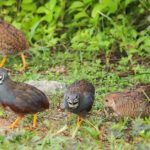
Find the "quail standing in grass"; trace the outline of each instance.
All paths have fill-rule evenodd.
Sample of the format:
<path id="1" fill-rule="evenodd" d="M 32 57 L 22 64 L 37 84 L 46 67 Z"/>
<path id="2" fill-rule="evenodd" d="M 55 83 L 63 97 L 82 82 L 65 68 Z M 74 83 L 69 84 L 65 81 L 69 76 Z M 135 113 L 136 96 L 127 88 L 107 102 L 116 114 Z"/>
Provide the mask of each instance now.
<path id="1" fill-rule="evenodd" d="M 77 125 L 76 129 L 73 134 L 72 137 L 74 138 L 77 131 L 79 127 L 80 127 L 83 120 L 83 117 L 91 110 L 94 100 L 95 93 L 95 89 L 93 85 L 87 81 L 85 80 L 84 80 L 75 81 L 75 82 L 69 86 L 65 93 L 64 98 L 64 108 L 68 110 L 70 112 L 78 115 Z"/>
<path id="2" fill-rule="evenodd" d="M 0 67 L 3 67 L 5 65 L 7 57 L 7 55 L 12 55 L 16 53 L 20 53 L 19 54 L 22 60 L 23 66 L 21 70 L 19 71 L 24 71 L 27 67 L 28 66 L 26 61 L 25 58 L 23 51 L 29 49 L 29 45 L 22 32 L 10 24 L 7 23 L 0 19 L 0 53 L 2 54 L 3 58 L 0 64 Z"/>
<path id="3" fill-rule="evenodd" d="M 35 128 L 37 124 L 37 113 L 49 108 L 49 103 L 48 99 L 44 93 L 36 88 L 28 84 L 23 83 L 15 82 L 10 79 L 6 70 L 2 68 L 0 68 L 0 105 L 4 107 L 4 108 L 8 108 L 18 114 L 18 118 L 10 125 L 10 128 L 15 128 L 23 118 L 26 114 L 34 114 L 33 123 L 33 128 Z"/>
<path id="4" fill-rule="evenodd" d="M 105 102 L 104 102 L 106 107 L 110 107 L 118 116 L 125 117 L 136 117 L 140 116 L 142 117 L 146 116 L 150 116 L 150 85 L 145 85 L 143 86 L 137 86 L 133 88 L 125 90 L 126 91 L 120 92 L 115 92 L 110 94 L 105 98 Z"/>

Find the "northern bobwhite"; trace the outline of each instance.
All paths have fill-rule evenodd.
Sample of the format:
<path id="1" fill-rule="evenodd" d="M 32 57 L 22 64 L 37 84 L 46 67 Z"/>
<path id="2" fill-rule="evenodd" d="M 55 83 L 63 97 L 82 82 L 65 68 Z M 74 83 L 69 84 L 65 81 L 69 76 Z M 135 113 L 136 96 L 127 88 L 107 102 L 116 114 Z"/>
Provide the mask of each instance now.
<path id="1" fill-rule="evenodd" d="M 87 81 L 85 80 L 78 80 L 80 81 L 76 81 L 68 87 L 65 93 L 64 98 L 64 108 L 68 110 L 68 111 L 78 115 L 77 125 L 76 129 L 73 134 L 72 137 L 74 138 L 77 131 L 79 127 L 80 127 L 83 120 L 83 118 L 91 109 L 94 101 L 95 93 L 95 89 L 93 85 Z"/>
<path id="2" fill-rule="evenodd" d="M 0 105 L 5 108 L 8 108 L 15 112 L 17 115 L 18 113 L 18 117 L 15 122 L 10 125 L 10 128 L 15 128 L 23 118 L 26 114 L 34 114 L 33 124 L 33 128 L 35 128 L 37 123 L 37 113 L 49 108 L 49 103 L 48 99 L 44 93 L 36 88 L 28 84 L 23 83 L 15 82 L 10 79 L 6 70 L 2 68 L 0 68 Z"/>
<path id="3" fill-rule="evenodd" d="M 26 61 L 25 58 L 23 51 L 29 49 L 29 45 L 22 32 L 10 24 L 7 23 L 0 19 L 0 53 L 2 54 L 3 58 L 0 64 L 0 67 L 3 67 L 5 65 L 7 57 L 7 55 L 12 55 L 16 53 L 20 53 L 19 54 L 22 60 L 23 66 L 21 70 L 22 71 L 24 71 L 27 67 L 28 66 Z"/>
<path id="4" fill-rule="evenodd" d="M 120 92 L 115 92 L 110 94 L 105 98 L 105 102 L 104 102 L 106 107 L 108 107 L 112 108 L 114 112 L 118 115 L 122 117 L 126 116 L 127 117 L 147 116 L 149 116 L 150 114 L 150 85 L 146 85 L 144 86 L 137 86 L 134 88 L 124 90 L 126 91 Z"/>

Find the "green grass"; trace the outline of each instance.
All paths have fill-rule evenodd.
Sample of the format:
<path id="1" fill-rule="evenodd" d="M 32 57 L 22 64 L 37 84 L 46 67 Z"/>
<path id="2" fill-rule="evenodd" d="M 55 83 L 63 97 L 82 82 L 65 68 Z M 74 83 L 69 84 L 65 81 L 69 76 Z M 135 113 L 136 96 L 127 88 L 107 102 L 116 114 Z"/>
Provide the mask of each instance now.
<path id="1" fill-rule="evenodd" d="M 92 116 L 87 117 L 86 121 L 79 130 L 75 139 L 71 140 L 71 132 L 75 129 L 76 121 L 76 116 L 65 112 L 60 112 L 58 109 L 60 103 L 63 99 L 63 94 L 61 93 L 54 94 L 49 97 L 51 108 L 47 111 L 39 114 L 39 121 L 38 128 L 34 131 L 28 131 L 23 129 L 21 124 L 19 128 L 0 135 L 0 150 L 11 150 L 15 149 L 30 150 L 44 150 L 48 149 L 59 150 L 63 149 L 68 150 L 78 150 L 82 149 L 91 150 L 96 150 L 109 148 L 112 150 L 133 150 L 131 149 L 141 150 L 150 149 L 150 119 L 148 118 L 143 119 L 139 118 L 132 120 L 125 118 L 116 120 L 107 121 L 102 114 L 103 106 L 103 99 L 109 92 L 116 91 L 120 91 L 127 87 L 140 83 L 150 83 L 150 77 L 150 69 L 143 65 L 135 64 L 133 65 L 122 63 L 123 60 L 108 65 L 102 64 L 101 59 L 96 54 L 79 52 L 68 52 L 70 51 L 51 53 L 48 49 L 40 48 L 36 48 L 31 50 L 30 58 L 28 55 L 29 70 L 22 74 L 16 71 L 21 67 L 20 59 L 16 57 L 9 58 L 6 67 L 12 69 L 11 76 L 15 81 L 40 80 L 44 80 L 44 79 L 61 81 L 69 84 L 78 79 L 86 78 L 96 86 L 96 94 L 95 101 L 91 115 Z M 129 75 L 126 77 L 119 77 L 118 74 L 123 72 L 127 72 L 131 69 L 138 73 L 134 75 Z M 65 124 L 68 124 L 68 129 L 62 134 L 54 135 L 57 131 L 65 126 Z M 24 121 L 24 125 L 31 125 L 32 116 L 29 115 Z M 107 131 L 103 130 L 98 131 L 98 126 L 104 127 Z M 59 68 L 64 68 L 65 71 L 61 72 Z M 0 113 L 0 117 L 6 113 Z M 7 116 L 8 119 L 11 116 Z"/>

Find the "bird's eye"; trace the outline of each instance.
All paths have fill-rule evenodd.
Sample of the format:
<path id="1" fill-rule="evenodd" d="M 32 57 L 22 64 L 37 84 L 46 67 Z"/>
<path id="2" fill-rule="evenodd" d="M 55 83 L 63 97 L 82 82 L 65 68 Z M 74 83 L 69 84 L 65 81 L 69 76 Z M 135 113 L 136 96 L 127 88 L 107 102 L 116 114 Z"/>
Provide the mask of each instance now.
<path id="1" fill-rule="evenodd" d="M 4 79 L 4 74 L 0 75 L 0 84 L 2 84 Z"/>
<path id="2" fill-rule="evenodd" d="M 79 97 L 80 96 L 76 95 L 75 99 L 78 99 Z"/>
<path id="3" fill-rule="evenodd" d="M 108 99 L 106 99 L 105 102 L 108 102 Z"/>

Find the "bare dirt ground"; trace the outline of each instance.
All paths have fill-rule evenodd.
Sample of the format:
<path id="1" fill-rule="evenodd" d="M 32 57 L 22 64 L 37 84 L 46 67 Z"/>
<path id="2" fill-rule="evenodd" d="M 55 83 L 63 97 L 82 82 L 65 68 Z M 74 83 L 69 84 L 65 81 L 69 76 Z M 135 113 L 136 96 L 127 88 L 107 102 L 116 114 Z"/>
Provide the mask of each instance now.
<path id="1" fill-rule="evenodd" d="M 58 109 L 59 110 L 48 110 L 42 113 L 39 113 L 38 118 L 37 128 L 34 130 L 38 132 L 36 133 L 42 134 L 46 133 L 49 129 L 49 126 L 54 126 L 52 127 L 56 129 L 61 125 L 60 121 L 61 122 L 65 121 L 69 114 L 67 112 L 63 112 Z M 23 129 L 28 130 L 32 130 L 32 115 L 25 115 L 25 117 L 23 119 L 15 129 L 11 129 L 10 130 L 9 125 L 14 122 L 18 115 L 10 111 L 5 111 L 5 112 L 4 116 L 0 116 L 0 135 L 3 135 L 8 134 L 16 130 L 20 130 Z"/>
<path id="2" fill-rule="evenodd" d="M 75 126 L 76 123 L 75 122 L 77 116 L 75 114 L 75 116 L 68 112 L 61 111 L 60 109 L 52 110 L 50 109 L 42 113 L 39 113 L 38 118 L 37 128 L 35 129 L 36 133 L 42 136 L 43 135 L 47 134 L 47 133 L 50 129 L 53 133 L 54 134 L 61 129 L 66 125 L 68 126 L 66 129 L 72 124 Z M 9 126 L 17 117 L 18 116 L 11 111 L 5 111 L 5 113 L 3 117 L 0 117 L 0 135 L 5 135 L 15 131 L 16 130 L 22 130 L 22 129 L 34 131 L 32 129 L 32 115 L 26 115 L 25 117 L 15 129 L 9 129 Z M 92 116 L 98 118 L 100 114 L 94 113 L 96 112 L 91 112 L 87 117 L 87 118 Z M 65 131 L 61 133 L 64 135 L 68 135 L 70 133 L 66 130 L 63 130 Z M 74 119 L 73 120 L 70 118 L 74 117 Z"/>

